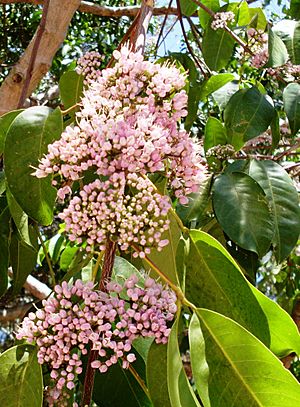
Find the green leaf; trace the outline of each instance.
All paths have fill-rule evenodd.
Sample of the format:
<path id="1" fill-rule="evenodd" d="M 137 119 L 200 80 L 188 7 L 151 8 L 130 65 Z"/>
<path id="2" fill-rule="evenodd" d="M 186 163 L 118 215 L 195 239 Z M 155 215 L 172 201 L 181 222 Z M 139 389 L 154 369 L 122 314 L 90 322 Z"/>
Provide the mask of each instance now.
<path id="1" fill-rule="evenodd" d="M 201 7 L 198 12 L 200 24 L 204 30 L 208 24 L 211 20 L 211 16 L 204 10 Z M 203 0 L 200 2 L 211 10 L 215 12 L 217 12 L 220 8 L 219 0 Z"/>
<path id="2" fill-rule="evenodd" d="M 10 226 L 11 219 L 11 215 L 7 206 L 0 214 L 0 273 L 0 297 L 6 292 L 8 285 L 8 277 L 9 255 L 9 249 L 11 230 L 11 224 Z"/>
<path id="3" fill-rule="evenodd" d="M 0 171 L 0 196 L 5 192 L 6 188 L 6 180 L 4 171 Z"/>
<path id="4" fill-rule="evenodd" d="M 45 178 L 39 179 L 31 175 L 33 171 L 32 167 L 38 167 L 38 161 L 47 151 L 47 146 L 60 137 L 62 130 L 62 117 L 59 108 L 52 112 L 49 108 L 42 106 L 37 107 L 32 107 L 19 114 L 13 122 L 7 135 L 5 146 L 4 159 L 6 176 L 9 188 L 17 202 L 27 215 L 34 219 L 43 225 L 48 225 L 52 222 L 53 214 L 53 208 L 56 196 L 56 191 L 51 185 L 51 178 Z"/>
<path id="5" fill-rule="evenodd" d="M 293 18 L 297 19 L 295 20 L 300 20 L 300 0 L 291 0 L 290 3 L 290 9 L 288 10 L 288 14 Z"/>
<path id="6" fill-rule="evenodd" d="M 35 250 L 32 244 L 29 234 L 29 230 L 28 217 L 27 215 L 22 209 L 16 201 L 10 191 L 8 187 L 6 191 L 6 196 L 10 212 L 17 229 L 22 240 L 24 244 L 25 244 L 32 249 L 30 250 Z"/>
<path id="7" fill-rule="evenodd" d="M 152 407 L 152 404 L 130 371 L 121 367 L 119 363 L 115 365 L 112 365 L 106 373 L 99 373 L 98 369 L 96 372 L 93 394 L 93 401 L 97 403 L 98 406 L 109 407 L 119 407 L 125 405 L 128 407 Z M 142 380 L 145 380 L 145 368 L 143 360 L 139 354 L 135 352 L 137 359 L 132 365 L 136 372 L 141 376 Z"/>
<path id="8" fill-rule="evenodd" d="M 93 256 L 92 254 L 87 254 L 87 252 L 81 248 L 79 248 L 79 249 L 75 254 L 70 263 L 67 270 L 67 273 L 64 275 L 63 280 L 68 281 L 72 278 L 79 274 L 81 270 L 89 264 Z"/>
<path id="9" fill-rule="evenodd" d="M 205 100 L 207 96 L 211 94 L 221 88 L 229 82 L 230 82 L 235 79 L 235 75 L 228 73 L 221 73 L 212 76 L 206 81 L 203 83 L 200 89 L 200 98 L 201 100 Z"/>
<path id="10" fill-rule="evenodd" d="M 281 38 L 270 28 L 269 27 L 268 36 L 268 49 L 269 57 L 267 65 L 269 67 L 276 67 L 284 65 L 288 60 L 289 56 L 285 45 Z"/>
<path id="11" fill-rule="evenodd" d="M 83 83 L 84 77 L 78 74 L 74 71 L 66 71 L 61 77 L 59 81 L 60 96 L 65 110 L 71 107 L 80 101 L 80 99 L 83 95 Z M 74 111 L 75 113 L 75 108 Z"/>
<path id="12" fill-rule="evenodd" d="M 178 284 L 178 280 L 176 264 L 176 254 L 177 248 L 181 234 L 181 232 L 176 220 L 173 215 L 169 212 L 168 217 L 170 221 L 169 229 L 162 234 L 162 239 L 168 239 L 170 244 L 166 245 L 159 253 L 156 249 L 151 249 L 151 253 L 147 256 L 174 284 Z M 145 271 L 149 270 L 149 265 L 145 262 Z M 154 272 L 157 278 L 157 275 L 155 271 Z"/>
<path id="13" fill-rule="evenodd" d="M 255 8 L 250 7 L 249 10 L 250 18 L 251 16 L 250 26 L 255 28 L 256 30 L 260 30 L 264 32 L 268 22 L 262 8 L 259 7 Z"/>
<path id="14" fill-rule="evenodd" d="M 232 56 L 234 48 L 235 43 L 231 36 L 223 29 L 214 30 L 208 25 L 204 33 L 202 44 L 203 50 L 202 49 L 204 59 L 209 68 L 214 71 L 218 71 L 226 66 L 229 62 Z"/>
<path id="15" fill-rule="evenodd" d="M 170 399 L 172 407 L 195 407 L 200 406 L 197 400 L 189 382 L 186 376 L 183 366 L 179 348 L 178 339 L 178 334 L 179 318 L 177 318 L 173 325 L 169 338 L 167 352 L 167 378 L 169 394 Z"/>
<path id="16" fill-rule="evenodd" d="M 251 160 L 249 170 L 249 174 L 261 187 L 264 191 L 269 202 L 273 213 L 274 235 L 272 242 L 276 259 L 279 263 L 285 259 L 296 245 L 300 231 L 300 212 L 298 202 L 298 194 L 291 179 L 283 168 L 278 164 L 272 161 L 268 160 L 259 161 L 255 160 Z"/>
<path id="17" fill-rule="evenodd" d="M 297 326 L 289 314 L 278 305 L 277 303 L 266 296 L 253 286 L 249 284 L 267 318 L 271 336 L 270 349 L 277 357 L 281 358 L 293 352 L 297 353 L 298 357 L 300 354 L 300 335 Z"/>
<path id="18" fill-rule="evenodd" d="M 252 88 L 239 90 L 230 99 L 225 109 L 224 114 L 225 124 L 228 131 L 228 140 L 232 145 L 238 149 L 243 145 L 243 143 L 261 134 L 266 131 L 273 119 L 274 115 L 274 109 L 265 96 L 260 93 L 257 88 L 253 87 Z"/>
<path id="19" fill-rule="evenodd" d="M 283 92 L 284 109 L 287 115 L 291 131 L 293 135 L 297 133 L 300 128 L 300 85 L 297 83 L 291 83 L 286 86 Z"/>
<path id="20" fill-rule="evenodd" d="M 141 281 L 144 281 L 144 278 L 137 268 L 128 261 L 122 257 L 116 256 L 114 262 L 112 277 L 112 279 L 116 280 L 118 282 L 122 285 L 123 285 L 124 281 L 134 274 L 138 276 Z"/>
<path id="21" fill-rule="evenodd" d="M 268 327 L 267 320 L 257 300 L 251 290 L 246 279 L 234 261 L 226 250 L 216 239 L 204 232 L 192 230 L 190 234 L 191 237 L 189 254 L 186 260 L 186 297 L 197 307 L 205 307 L 221 313 L 235 320 L 261 339 L 267 346 L 270 342 L 270 338 Z"/>
<path id="22" fill-rule="evenodd" d="M 37 262 L 37 250 L 32 250 L 28 245 L 24 245 L 20 239 L 17 233 L 13 233 L 11 238 L 10 249 L 10 262 L 12 267 L 13 273 L 13 287 L 12 294 L 15 295 L 19 293 L 25 282 L 28 276 L 33 270 Z M 35 232 L 33 228 L 31 229 L 32 239 Z"/>
<path id="23" fill-rule="evenodd" d="M 208 365 L 209 373 L 207 380 L 207 368 L 202 378 L 199 374 L 197 388 L 201 398 L 205 399 L 209 393 L 210 406 L 230 406 L 247 407 L 251 406 L 264 407 L 294 407 L 300 404 L 300 387 L 296 380 L 290 372 L 284 368 L 281 362 L 256 338 L 240 325 L 228 318 L 215 312 L 205 309 L 198 309 L 196 313 L 199 319 L 202 331 L 205 349 L 201 341 L 197 360 L 191 363 L 195 364 Z"/>
<path id="24" fill-rule="evenodd" d="M 205 345 L 205 339 L 204 339 L 199 320 L 195 312 L 192 316 L 189 327 L 189 333 L 190 355 L 193 377 L 197 390 L 202 402 L 205 407 L 211 407 L 210 399 L 209 394 L 209 378 L 210 374 L 209 367 L 206 360 Z"/>
<path id="25" fill-rule="evenodd" d="M 200 99 L 200 84 L 197 82 L 191 82 L 189 87 L 188 96 L 188 102 L 187 107 L 188 113 L 185 119 L 184 125 L 187 132 L 188 131 L 189 131 L 197 118 Z"/>
<path id="26" fill-rule="evenodd" d="M 287 49 L 291 62 L 296 65 L 300 64 L 300 22 L 295 21 L 291 20 L 282 20 L 274 26 L 273 30 L 276 35 L 279 36 L 284 43 Z"/>
<path id="27" fill-rule="evenodd" d="M 211 148 L 218 145 L 222 145 L 226 144 L 227 140 L 227 134 L 226 129 L 222 123 L 218 119 L 213 117 L 209 117 L 206 124 L 204 134 L 204 147 L 205 153 Z"/>
<path id="28" fill-rule="evenodd" d="M 270 247 L 274 232 L 274 225 L 271 212 L 263 190 L 255 180 L 245 173 L 234 172 L 224 174 L 218 177 L 214 183 L 213 194 L 213 206 L 217 219 L 225 233 L 229 236 L 229 238 L 239 246 L 247 250 L 253 251 L 260 256 L 264 255 Z"/>
<path id="29" fill-rule="evenodd" d="M 180 0 L 181 11 L 183 15 L 188 16 L 192 16 L 190 15 L 194 14 L 198 7 L 199 6 L 192 1 L 190 0 Z"/>
<path id="30" fill-rule="evenodd" d="M 8 130 L 14 120 L 23 110 L 24 109 L 19 109 L 21 110 L 17 110 L 11 111 L 5 114 L 0 117 L 0 155 L 2 155 L 4 151 L 5 141 Z"/>
<path id="31" fill-rule="evenodd" d="M 19 345 L 11 348 L 1 354 L 0 359 L 0 405 L 7 407 L 41 407 L 43 400 L 43 388 L 42 371 L 41 366 L 38 362 L 37 358 L 36 349 L 31 345 Z"/>
<path id="32" fill-rule="evenodd" d="M 213 93 L 212 95 L 214 99 L 218 105 L 221 111 L 222 110 L 226 107 L 226 106 L 233 94 L 234 94 L 238 91 L 239 87 L 238 81 L 237 80 L 226 83 L 222 88 L 221 88 L 214 92 Z"/>
<path id="33" fill-rule="evenodd" d="M 270 126 L 271 127 L 272 139 L 272 148 L 275 149 L 278 145 L 281 138 L 280 128 L 279 119 L 279 115 L 277 111 L 275 111 L 275 114 Z"/>
<path id="34" fill-rule="evenodd" d="M 250 23 L 251 19 L 248 3 L 246 1 L 242 1 L 239 7 L 238 12 L 238 25 L 241 26 L 246 26 Z"/>
<path id="35" fill-rule="evenodd" d="M 66 271 L 69 267 L 73 259 L 77 252 L 78 252 L 79 248 L 75 246 L 66 246 L 62 253 L 61 254 L 59 261 L 59 265 L 61 270 Z"/>
<path id="36" fill-rule="evenodd" d="M 167 377 L 167 346 L 162 344 L 156 344 L 154 341 L 151 346 L 148 354 L 147 365 L 147 384 L 150 394 L 153 406 L 158 407 L 172 407 L 167 389 L 168 388 Z"/>

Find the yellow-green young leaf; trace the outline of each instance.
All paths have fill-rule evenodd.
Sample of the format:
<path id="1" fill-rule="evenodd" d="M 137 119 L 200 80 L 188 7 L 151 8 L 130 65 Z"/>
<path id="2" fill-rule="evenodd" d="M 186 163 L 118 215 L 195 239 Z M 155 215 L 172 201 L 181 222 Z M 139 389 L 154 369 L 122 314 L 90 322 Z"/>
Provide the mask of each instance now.
<path id="1" fill-rule="evenodd" d="M 0 405 L 4 407 L 41 407 L 43 400 L 43 388 L 42 371 L 41 366 L 38 362 L 35 347 L 31 345 L 19 345 L 11 348 L 4 352 L 0 357 Z"/>
<path id="2" fill-rule="evenodd" d="M 53 214 L 53 209 L 56 196 L 56 191 L 51 185 L 51 181 L 50 177 L 39 179 L 31 175 L 34 171 L 33 167 L 37 167 L 39 160 L 47 151 L 47 146 L 60 137 L 62 130 L 62 116 L 59 108 L 54 111 L 44 106 L 27 108 L 16 117 L 9 129 L 6 139 L 4 155 L 5 171 L 9 188 L 17 202 L 26 214 L 43 225 L 48 225 L 52 222 Z"/>
<path id="3" fill-rule="evenodd" d="M 151 346 L 148 354 L 147 365 L 147 384 L 150 394 L 152 402 L 155 407 L 171 407 L 171 404 L 168 391 L 167 374 L 167 345 L 161 344 L 156 344 L 154 341 Z"/>
<path id="4" fill-rule="evenodd" d="M 169 395 L 172 407 L 200 407 L 199 403 L 196 397 L 185 373 L 183 366 L 179 348 L 178 340 L 179 318 L 177 318 L 173 325 L 170 335 L 168 343 L 167 356 L 167 378 Z"/>
<path id="5" fill-rule="evenodd" d="M 269 207 L 269 203 L 261 186 L 251 177 L 247 174 L 240 172 L 224 173 L 216 179 L 213 189 L 213 206 L 218 221 L 224 231 L 234 243 L 243 248 L 255 252 L 261 257 L 269 250 L 274 233 L 273 213 Z"/>
<path id="6" fill-rule="evenodd" d="M 235 263 L 232 262 L 230 257 L 224 255 L 225 248 L 215 239 L 203 231 L 191 230 L 190 249 L 189 254 L 186 259 L 186 277 L 185 286 L 187 299 L 193 303 L 196 307 L 205 307 L 221 313 L 235 320 L 261 339 L 268 346 L 270 343 L 270 337 L 267 320 L 257 300 L 251 290 L 246 279 Z"/>
<path id="7" fill-rule="evenodd" d="M 258 7 L 257 8 L 249 7 L 249 12 L 251 20 L 250 21 L 250 26 L 253 27 L 258 30 L 262 30 L 264 33 L 267 24 L 267 20 L 262 8 Z"/>
<path id="8" fill-rule="evenodd" d="M 209 395 L 209 404 L 204 403 L 204 407 L 215 406 L 238 407 L 295 407 L 300 405 L 300 385 L 290 372 L 284 368 L 280 360 L 257 339 L 244 328 L 229 318 L 207 309 L 198 309 L 196 313 L 199 319 L 205 346 L 200 342 L 196 360 L 192 361 L 192 366 L 198 363 L 207 364 L 209 371 L 208 379 L 206 368 L 202 379 L 200 369 L 198 374 L 197 389 L 201 398 L 205 399 Z"/>
<path id="9" fill-rule="evenodd" d="M 264 191 L 271 207 L 273 214 L 274 235 L 272 241 L 276 260 L 280 263 L 285 259 L 296 245 L 300 231 L 300 209 L 298 203 L 298 194 L 291 179 L 285 170 L 278 164 L 269 160 L 257 161 L 259 160 L 251 160 L 249 168 L 249 174 L 261 187 Z"/>

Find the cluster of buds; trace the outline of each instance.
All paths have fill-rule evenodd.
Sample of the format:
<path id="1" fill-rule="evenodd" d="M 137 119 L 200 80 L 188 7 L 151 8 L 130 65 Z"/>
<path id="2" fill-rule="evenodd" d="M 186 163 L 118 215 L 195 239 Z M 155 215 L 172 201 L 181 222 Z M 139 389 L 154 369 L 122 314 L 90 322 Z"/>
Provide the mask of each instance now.
<path id="1" fill-rule="evenodd" d="M 105 57 L 98 52 L 96 51 L 91 51 L 86 53 L 81 57 L 77 60 L 77 63 L 76 72 L 84 76 L 84 82 L 87 86 L 88 84 L 96 80 L 99 75 L 100 66 L 105 58 Z"/>
<path id="2" fill-rule="evenodd" d="M 236 152 L 234 148 L 231 144 L 229 144 L 223 145 L 219 144 L 217 145 L 212 147 L 206 152 L 206 156 L 207 158 L 212 157 L 214 157 L 222 161 L 227 159 L 233 156 L 235 153 Z"/>
<path id="3" fill-rule="evenodd" d="M 214 14 L 212 23 L 211 24 L 211 28 L 214 30 L 220 29 L 224 29 L 227 25 L 228 22 L 234 22 L 235 20 L 235 15 L 233 12 L 229 11 L 227 12 L 218 12 Z"/>
<path id="4" fill-rule="evenodd" d="M 104 373 L 113 365 L 121 361 L 123 368 L 128 368 L 130 363 L 134 362 L 137 356 L 132 352 L 133 340 L 142 337 L 154 337 L 155 343 L 167 343 L 170 332 L 168 325 L 173 319 L 177 309 L 175 293 L 149 277 L 142 281 L 136 275 L 132 275 L 121 284 L 113 281 L 108 283 L 106 292 L 94 291 L 92 282 L 84 283 L 78 279 L 71 287 L 65 281 L 60 285 L 55 286 L 54 295 L 48 299 L 43 301 L 43 307 L 25 318 L 16 336 L 19 340 L 24 339 L 31 343 L 36 343 L 38 350 L 38 363 L 49 365 L 51 381 L 47 389 L 47 400 L 50 406 L 67 406 L 76 384 L 77 377 L 82 371 L 81 355 L 88 354 L 88 347 L 97 351 L 98 357 L 92 364 L 92 368 L 97 369 L 100 373 Z"/>
<path id="5" fill-rule="evenodd" d="M 39 166 L 34 175 L 40 178 L 52 175 L 54 184 L 58 186 L 58 197 L 63 200 L 66 194 L 72 193 L 71 186 L 72 182 L 83 178 L 87 170 L 100 179 L 93 183 L 85 186 L 81 192 L 71 200 L 70 205 L 60 216 L 66 221 L 70 239 L 80 242 L 87 238 L 88 248 L 96 244 L 102 247 L 108 234 L 115 235 L 121 250 L 127 250 L 132 243 L 142 246 L 141 255 L 149 250 L 151 246 L 162 248 L 166 243 L 161 235 L 168 225 L 166 217 L 169 206 L 168 197 L 160 197 L 145 179 L 147 175 L 159 171 L 165 175 L 169 192 L 183 204 L 188 203 L 187 195 L 198 190 L 199 185 L 206 177 L 206 167 L 202 164 L 199 145 L 193 141 L 185 130 L 179 128 L 179 121 L 187 115 L 187 95 L 184 89 L 186 76 L 174 66 L 169 64 L 160 65 L 145 60 L 141 54 L 132 52 L 128 47 L 124 47 L 119 51 L 114 51 L 115 66 L 98 72 L 95 80 L 90 81 L 82 99 L 75 126 L 66 128 L 60 139 L 48 146 L 48 152 L 41 160 Z M 135 198 L 133 190 L 138 194 Z"/>
<path id="6" fill-rule="evenodd" d="M 248 45 L 254 55 L 251 58 L 251 65 L 256 68 L 260 68 L 266 64 L 269 58 L 268 47 L 268 34 L 261 30 L 257 30 L 253 28 L 249 28 L 247 32 L 248 40 Z"/>
<path id="7" fill-rule="evenodd" d="M 296 80 L 299 80 L 300 76 L 300 65 L 295 65 L 288 61 L 287 63 L 281 66 L 274 68 L 268 68 L 267 70 L 268 74 L 276 78 L 280 77 L 284 78 L 287 82 L 292 82 Z"/>

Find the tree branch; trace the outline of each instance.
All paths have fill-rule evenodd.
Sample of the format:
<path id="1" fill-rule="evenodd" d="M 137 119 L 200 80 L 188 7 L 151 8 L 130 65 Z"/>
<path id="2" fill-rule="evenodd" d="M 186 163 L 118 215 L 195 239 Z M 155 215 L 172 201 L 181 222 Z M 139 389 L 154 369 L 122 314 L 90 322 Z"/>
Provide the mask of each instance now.
<path id="1" fill-rule="evenodd" d="M 65 38 L 68 27 L 73 16 L 80 4 L 80 0 L 51 0 L 49 4 L 48 16 L 46 21 L 45 28 L 40 40 L 39 51 L 36 57 L 29 84 L 26 92 L 26 96 L 30 95 L 36 87 L 42 78 L 48 71 L 51 65 L 54 56 L 57 50 Z M 38 34 L 39 27 L 24 53 L 16 65 L 12 69 L 0 88 L 0 115 L 17 108 L 24 86 L 25 80 L 35 41 Z"/>
<path id="2" fill-rule="evenodd" d="M 96 15 L 100 17 L 116 18 L 125 17 L 129 17 L 134 18 L 138 13 L 141 7 L 133 6 L 119 6 L 121 7 L 102 6 L 86 1 L 81 1 L 77 11 Z M 164 15 L 177 15 L 178 13 L 176 7 L 157 7 L 153 9 L 153 15 L 157 16 Z M 0 0 L 0 4 L 19 4 L 17 3 L 26 4 L 40 5 L 44 4 L 45 0 Z M 197 16 L 197 14 L 194 15 Z"/>
<path id="3" fill-rule="evenodd" d="M 143 53 L 145 47 L 146 37 L 149 25 L 153 12 L 154 4 L 154 0 L 143 0 L 142 2 L 138 19 L 136 26 L 132 33 L 130 37 L 130 42 L 135 52 L 139 52 Z"/>

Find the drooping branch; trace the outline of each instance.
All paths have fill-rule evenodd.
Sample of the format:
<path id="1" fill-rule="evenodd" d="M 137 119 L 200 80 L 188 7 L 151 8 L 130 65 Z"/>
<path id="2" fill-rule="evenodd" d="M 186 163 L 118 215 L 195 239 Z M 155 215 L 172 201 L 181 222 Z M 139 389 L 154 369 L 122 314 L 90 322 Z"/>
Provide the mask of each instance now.
<path id="1" fill-rule="evenodd" d="M 86 1 L 81 1 L 81 2 L 78 8 L 80 12 L 93 14 L 102 17 L 114 18 L 127 17 L 133 18 L 139 13 L 140 7 L 134 6 L 118 6 L 120 7 L 102 6 Z M 162 15 L 177 15 L 177 7 L 157 7 L 153 9 L 153 15 L 157 16 Z M 44 4 L 44 0 L 0 0 L 0 4 L 15 4 L 22 3 L 27 4 L 40 5 Z"/>
<path id="2" fill-rule="evenodd" d="M 34 66 L 31 73 L 29 85 L 27 87 L 26 96 L 30 95 L 36 87 L 42 78 L 48 71 L 51 65 L 54 55 L 64 39 L 72 17 L 80 4 L 80 0 L 51 0 L 50 3 L 45 28 L 41 36 L 38 52 L 36 56 Z M 16 65 L 12 69 L 0 88 L 0 115 L 17 108 L 24 86 L 27 72 L 39 28 L 38 28 L 28 47 Z M 62 8 L 64 12 L 61 12 Z"/>

